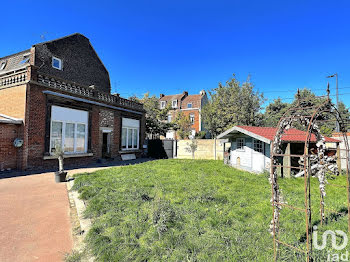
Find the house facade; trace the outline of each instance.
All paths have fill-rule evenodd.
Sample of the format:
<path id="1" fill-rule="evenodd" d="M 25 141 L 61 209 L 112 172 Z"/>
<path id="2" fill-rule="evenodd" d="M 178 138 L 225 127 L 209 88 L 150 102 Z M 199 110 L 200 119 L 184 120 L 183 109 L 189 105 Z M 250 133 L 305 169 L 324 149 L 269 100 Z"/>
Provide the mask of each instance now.
<path id="1" fill-rule="evenodd" d="M 229 165 L 234 167 L 252 172 L 260 173 L 265 171 L 269 171 L 271 166 L 271 161 L 270 157 L 271 149 L 271 144 L 276 133 L 277 129 L 273 127 L 236 126 L 229 129 L 218 136 L 217 139 L 225 139 L 231 143 L 231 147 L 229 149 Z M 279 159 L 280 163 L 287 167 L 298 167 L 299 157 L 292 157 L 291 155 L 304 155 L 304 145 L 307 133 L 303 131 L 291 128 L 282 136 L 282 150 L 285 155 Z M 329 151 L 333 150 L 337 150 L 340 141 L 329 137 L 325 137 L 326 143 L 333 145 L 333 148 L 328 148 Z M 294 169 L 288 168 L 282 168 L 278 171 L 284 176 L 289 177 Z M 311 137 L 311 147 L 315 147 L 315 143 L 312 141 L 316 141 L 314 136 Z"/>
<path id="2" fill-rule="evenodd" d="M 193 95 L 189 95 L 187 91 L 185 91 L 181 94 L 172 95 L 168 95 L 160 94 L 159 103 L 160 108 L 163 109 L 170 105 L 170 111 L 168 112 L 168 116 L 167 121 L 170 122 L 174 121 L 177 113 L 181 112 L 187 116 L 189 116 L 191 121 L 191 135 L 193 136 L 197 133 L 201 131 L 205 131 L 201 117 L 201 111 L 204 105 L 208 102 L 208 98 L 206 93 L 203 89 L 199 94 Z M 166 134 L 166 138 L 175 139 L 176 135 L 175 131 L 171 130 Z"/>
<path id="3" fill-rule="evenodd" d="M 65 163 L 69 166 L 83 165 L 103 159 L 125 159 L 141 156 L 145 132 L 145 113 L 141 104 L 123 98 L 116 94 L 111 94 L 110 78 L 108 72 L 87 38 L 79 33 L 58 39 L 33 45 L 30 49 L 0 59 L 0 170 L 15 169 L 20 170 L 50 168 L 58 163 L 53 154 L 57 147 L 61 147 L 65 153 Z"/>

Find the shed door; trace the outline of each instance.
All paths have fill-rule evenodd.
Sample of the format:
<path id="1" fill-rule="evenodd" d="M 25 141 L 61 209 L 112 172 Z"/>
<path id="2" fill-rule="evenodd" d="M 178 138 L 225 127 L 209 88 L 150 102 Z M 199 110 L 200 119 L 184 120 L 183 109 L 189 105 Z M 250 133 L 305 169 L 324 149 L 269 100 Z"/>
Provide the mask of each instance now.
<path id="1" fill-rule="evenodd" d="M 265 168 L 264 146 L 264 142 L 261 141 L 256 139 L 253 139 L 253 143 L 252 160 L 252 170 L 256 172 L 263 172 Z"/>

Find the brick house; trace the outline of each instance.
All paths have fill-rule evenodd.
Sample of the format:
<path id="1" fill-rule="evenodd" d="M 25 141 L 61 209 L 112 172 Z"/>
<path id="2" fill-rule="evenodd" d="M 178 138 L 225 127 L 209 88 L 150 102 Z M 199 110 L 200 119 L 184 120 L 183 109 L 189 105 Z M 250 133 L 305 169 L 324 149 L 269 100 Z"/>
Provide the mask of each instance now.
<path id="1" fill-rule="evenodd" d="M 50 168 L 57 166 L 57 161 L 53 155 L 56 146 L 61 146 L 64 150 L 66 157 L 65 164 L 69 166 L 83 165 L 103 159 L 123 159 L 141 156 L 145 133 L 145 113 L 141 104 L 122 98 L 117 94 L 111 94 L 109 73 L 86 37 L 78 33 L 58 39 L 33 45 L 30 49 L 0 59 L 0 171 L 6 169 L 16 169 L 20 170 Z"/>
<path id="2" fill-rule="evenodd" d="M 172 122 L 176 116 L 177 112 L 181 111 L 182 112 L 190 117 L 191 122 L 192 136 L 201 131 L 205 131 L 203 124 L 201 120 L 201 111 L 204 105 L 208 102 L 208 98 L 206 93 L 203 89 L 198 95 L 190 95 L 185 91 L 181 94 L 172 95 L 168 95 L 160 94 L 159 105 L 161 109 L 165 108 L 170 102 L 171 106 L 171 109 L 168 114 L 168 122 Z M 174 131 L 170 131 L 166 134 L 166 138 L 175 139 L 176 135 Z"/>

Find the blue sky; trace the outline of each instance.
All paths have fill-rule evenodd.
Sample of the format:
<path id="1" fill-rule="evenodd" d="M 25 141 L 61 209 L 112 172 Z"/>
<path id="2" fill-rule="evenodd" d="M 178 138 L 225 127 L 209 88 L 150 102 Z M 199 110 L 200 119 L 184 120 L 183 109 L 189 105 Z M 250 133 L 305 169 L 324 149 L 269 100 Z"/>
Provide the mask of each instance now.
<path id="1" fill-rule="evenodd" d="M 53 39 L 77 32 L 81 33 L 88 37 L 109 71 L 113 90 L 125 97 L 135 94 L 140 95 L 148 91 L 153 94 L 163 93 L 167 94 L 180 93 L 185 90 L 196 95 L 202 88 L 208 90 L 216 87 L 219 82 L 225 82 L 234 72 L 240 81 L 244 81 L 249 74 L 257 89 L 265 93 L 266 98 L 271 99 L 279 96 L 285 99 L 292 97 L 297 88 L 309 87 L 319 94 L 324 94 L 328 79 L 324 77 L 338 71 L 341 99 L 350 107 L 350 21 L 349 17 L 350 1 L 197 1 L 193 0 L 161 1 L 103 1 L 17 1 L 14 8 L 13 1 L 3 0 L 2 5 L 1 19 L 3 23 L 0 36 L 0 57 L 29 48 L 32 44 Z M 335 81 L 330 78 L 332 93 L 335 94 Z"/>

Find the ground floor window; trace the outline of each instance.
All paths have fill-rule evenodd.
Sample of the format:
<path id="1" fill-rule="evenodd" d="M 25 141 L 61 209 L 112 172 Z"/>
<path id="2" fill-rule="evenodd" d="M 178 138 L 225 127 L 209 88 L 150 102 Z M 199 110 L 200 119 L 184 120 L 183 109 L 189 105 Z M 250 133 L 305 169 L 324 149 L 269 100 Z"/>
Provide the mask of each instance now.
<path id="1" fill-rule="evenodd" d="M 245 141 L 245 139 L 243 138 L 237 138 L 237 150 L 242 151 L 244 151 Z"/>
<path id="2" fill-rule="evenodd" d="M 139 135 L 140 121 L 135 119 L 123 118 L 122 121 L 122 127 L 121 146 L 123 150 L 139 149 Z"/>
<path id="3" fill-rule="evenodd" d="M 255 139 L 254 140 L 254 151 L 258 152 L 263 153 L 263 142 L 259 140 Z"/>
<path id="4" fill-rule="evenodd" d="M 65 153 L 87 153 L 88 125 L 88 112 L 84 111 L 66 108 L 55 106 L 52 107 L 51 122 L 50 149 L 50 153 L 54 153 L 57 146 L 60 146 Z"/>

